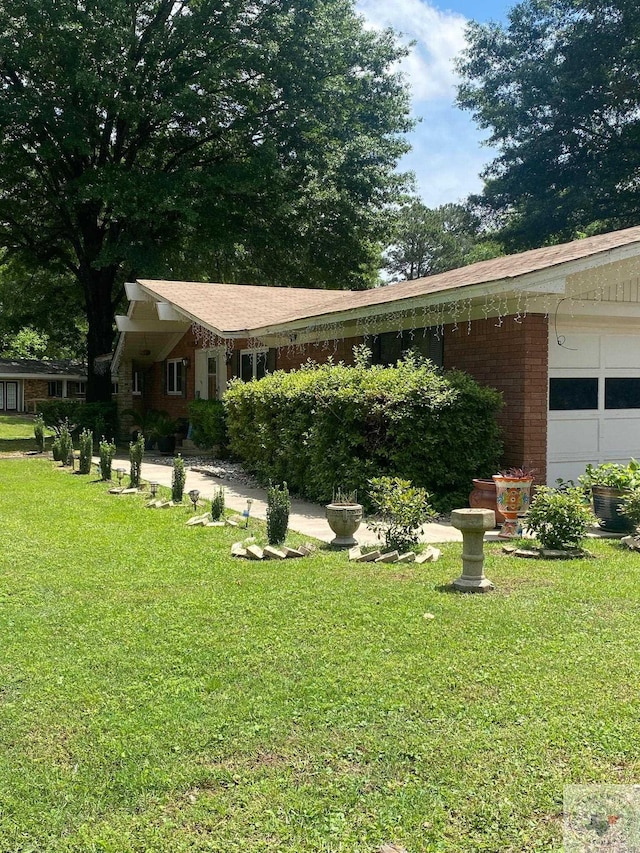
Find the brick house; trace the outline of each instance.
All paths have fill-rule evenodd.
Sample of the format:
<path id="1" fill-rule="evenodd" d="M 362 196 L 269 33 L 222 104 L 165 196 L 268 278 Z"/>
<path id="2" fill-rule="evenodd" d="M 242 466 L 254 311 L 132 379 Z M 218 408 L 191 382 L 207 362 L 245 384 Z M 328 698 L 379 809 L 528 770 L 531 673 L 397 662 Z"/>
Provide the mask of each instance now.
<path id="1" fill-rule="evenodd" d="M 444 368 L 459 368 L 502 392 L 505 403 L 501 418 L 505 441 L 505 465 L 530 465 L 551 483 L 558 477 L 575 478 L 588 463 L 640 456 L 640 226 L 629 229 L 478 263 L 446 273 L 360 292 L 142 280 L 127 285 L 129 313 L 116 319 L 120 335 L 111 370 L 118 382 L 120 406 L 163 409 L 175 417 L 186 417 L 190 399 L 219 397 L 232 376 L 250 380 L 275 369 L 291 370 L 310 359 L 351 361 L 353 345 L 367 341 L 378 363 L 393 363 L 408 347 L 415 347 Z"/>
<path id="2" fill-rule="evenodd" d="M 79 364 L 71 361 L 57 361 L 26 359 L 0 359 L 0 413 L 19 412 L 35 412 L 40 402 L 52 400 L 59 398 L 78 400 L 85 400 L 87 372 L 85 368 Z"/>

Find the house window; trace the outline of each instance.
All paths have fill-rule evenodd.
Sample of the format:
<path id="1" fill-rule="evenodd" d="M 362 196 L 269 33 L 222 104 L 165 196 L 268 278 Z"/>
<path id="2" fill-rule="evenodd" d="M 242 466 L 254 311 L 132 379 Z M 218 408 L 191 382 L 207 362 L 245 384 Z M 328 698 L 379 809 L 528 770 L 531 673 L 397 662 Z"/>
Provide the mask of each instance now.
<path id="1" fill-rule="evenodd" d="M 217 377 L 218 371 L 218 358 L 215 354 L 207 356 L 207 392 L 209 400 L 218 399 L 218 381 Z"/>
<path id="2" fill-rule="evenodd" d="M 640 378 L 607 378 L 605 381 L 605 409 L 640 409 Z"/>
<path id="3" fill-rule="evenodd" d="M 112 381 L 111 387 L 111 391 L 112 395 L 117 396 L 119 393 L 119 385 L 118 381 Z"/>
<path id="4" fill-rule="evenodd" d="M 240 378 L 246 382 L 255 379 L 260 379 L 265 376 L 267 367 L 267 349 L 261 350 L 249 350 L 241 351 L 240 358 Z"/>
<path id="5" fill-rule="evenodd" d="M 598 410 L 598 378 L 551 378 L 549 382 L 549 411 Z"/>
<path id="6" fill-rule="evenodd" d="M 132 395 L 142 395 L 142 376 L 140 371 L 134 370 L 132 374 Z"/>
<path id="7" fill-rule="evenodd" d="M 83 381 L 68 381 L 68 389 L 67 393 L 69 397 L 84 397 L 86 394 L 86 383 Z"/>
<path id="8" fill-rule="evenodd" d="M 166 388 L 167 394 L 174 395 L 181 395 L 183 392 L 183 363 L 182 359 L 173 359 L 167 361 L 167 365 Z"/>
<path id="9" fill-rule="evenodd" d="M 48 382 L 48 396 L 62 398 L 63 394 L 63 384 L 62 380 L 53 380 Z"/>

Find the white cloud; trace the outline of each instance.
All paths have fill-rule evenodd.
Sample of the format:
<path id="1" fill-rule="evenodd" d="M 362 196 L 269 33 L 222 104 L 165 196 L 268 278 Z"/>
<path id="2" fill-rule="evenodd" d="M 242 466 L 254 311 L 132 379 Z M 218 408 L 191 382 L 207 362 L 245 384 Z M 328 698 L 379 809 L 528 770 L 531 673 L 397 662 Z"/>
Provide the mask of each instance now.
<path id="1" fill-rule="evenodd" d="M 420 0 L 358 0 L 357 9 L 364 17 L 369 25 L 376 28 L 391 27 L 398 32 L 404 42 L 416 41 L 408 58 L 401 65 L 413 90 L 414 102 L 442 98 L 453 99 L 457 80 L 452 60 L 465 46 L 464 28 L 467 22 L 463 16 L 452 12 L 443 12 Z"/>
<path id="2" fill-rule="evenodd" d="M 356 7 L 368 26 L 375 28 L 393 27 L 404 43 L 416 42 L 401 67 L 411 87 L 413 98 L 413 113 L 421 120 L 408 137 L 413 149 L 399 164 L 400 169 L 415 171 L 417 193 L 427 205 L 433 207 L 449 202 L 459 201 L 483 188 L 479 173 L 497 153 L 481 145 L 484 134 L 475 126 L 470 115 L 455 107 L 456 86 L 459 81 L 455 71 L 454 58 L 466 47 L 465 34 L 466 18 L 460 14 L 441 11 L 424 0 L 357 0 Z"/>

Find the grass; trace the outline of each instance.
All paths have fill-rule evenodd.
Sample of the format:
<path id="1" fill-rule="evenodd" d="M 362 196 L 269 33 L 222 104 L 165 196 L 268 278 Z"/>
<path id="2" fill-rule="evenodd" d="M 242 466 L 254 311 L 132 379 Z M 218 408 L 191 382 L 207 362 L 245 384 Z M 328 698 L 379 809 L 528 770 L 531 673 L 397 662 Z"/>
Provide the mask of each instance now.
<path id="1" fill-rule="evenodd" d="M 460 545 L 445 546 L 437 564 L 392 566 L 348 563 L 346 554 L 321 551 L 307 560 L 263 563 L 233 560 L 228 553 L 238 531 L 184 527 L 190 509 L 146 510 L 140 497 L 112 497 L 101 483 L 57 469 L 47 460 L 0 460 L 3 547 L 0 560 L 0 845 L 1 853 L 140 853 L 220 851 L 324 851 L 372 853 L 387 841 L 411 851 L 560 851 L 563 785 L 582 781 L 636 782 L 639 774 L 640 696 L 639 556 L 608 542 L 594 544 L 594 560 L 520 561 L 491 546 L 486 567 L 497 591 L 485 596 L 452 594 L 447 585 L 459 573 Z"/>
<path id="2" fill-rule="evenodd" d="M 37 451 L 34 435 L 34 420 L 32 416 L 21 414 L 0 414 L 0 453 Z M 46 443 L 50 443 L 51 430 L 45 429 Z"/>

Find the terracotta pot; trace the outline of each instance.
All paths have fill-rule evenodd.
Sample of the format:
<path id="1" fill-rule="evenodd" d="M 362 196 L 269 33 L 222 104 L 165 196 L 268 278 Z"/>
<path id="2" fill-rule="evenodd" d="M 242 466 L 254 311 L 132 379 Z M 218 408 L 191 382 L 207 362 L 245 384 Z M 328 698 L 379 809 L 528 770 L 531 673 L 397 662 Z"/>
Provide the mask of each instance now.
<path id="1" fill-rule="evenodd" d="M 487 509 L 494 511 L 496 520 L 496 527 L 506 519 L 497 507 L 496 486 L 493 479 L 482 479 L 478 478 L 472 480 L 474 488 L 469 496 L 469 507 Z"/>
<path id="2" fill-rule="evenodd" d="M 358 544 L 353 535 L 359 527 L 363 516 L 363 510 L 362 505 L 358 504 L 343 505 L 337 504 L 330 504 L 326 506 L 326 517 L 330 527 L 335 535 L 335 537 L 330 544 L 337 547 L 351 547 Z"/>

